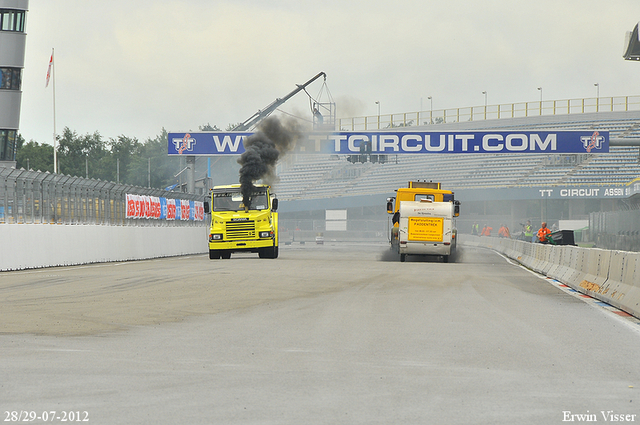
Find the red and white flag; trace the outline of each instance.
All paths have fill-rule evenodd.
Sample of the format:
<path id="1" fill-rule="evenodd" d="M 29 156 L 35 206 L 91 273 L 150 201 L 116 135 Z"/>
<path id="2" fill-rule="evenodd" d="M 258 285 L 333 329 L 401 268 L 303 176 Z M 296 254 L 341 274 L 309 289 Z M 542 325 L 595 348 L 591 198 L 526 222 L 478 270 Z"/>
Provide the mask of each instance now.
<path id="1" fill-rule="evenodd" d="M 50 80 L 53 63 L 53 50 L 52 48 L 52 52 L 48 67 L 47 73 L 46 76 L 46 81 L 45 88 L 48 87 L 49 81 Z"/>

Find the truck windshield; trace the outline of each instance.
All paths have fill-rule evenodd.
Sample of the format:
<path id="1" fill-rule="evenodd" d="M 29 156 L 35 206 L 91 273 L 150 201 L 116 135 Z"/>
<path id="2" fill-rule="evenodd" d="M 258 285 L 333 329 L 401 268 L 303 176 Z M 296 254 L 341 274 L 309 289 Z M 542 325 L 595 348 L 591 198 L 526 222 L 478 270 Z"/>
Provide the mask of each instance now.
<path id="1" fill-rule="evenodd" d="M 432 201 L 434 201 L 435 200 L 434 195 L 418 194 L 416 194 L 414 200 L 416 201 L 420 201 L 424 199 L 428 199 Z"/>
<path id="2" fill-rule="evenodd" d="M 244 210 L 243 198 L 240 192 L 229 191 L 231 192 L 226 192 L 214 193 L 213 198 L 213 211 L 237 211 Z M 268 203 L 266 191 L 254 192 L 251 198 L 251 210 L 263 210 L 268 209 Z"/>

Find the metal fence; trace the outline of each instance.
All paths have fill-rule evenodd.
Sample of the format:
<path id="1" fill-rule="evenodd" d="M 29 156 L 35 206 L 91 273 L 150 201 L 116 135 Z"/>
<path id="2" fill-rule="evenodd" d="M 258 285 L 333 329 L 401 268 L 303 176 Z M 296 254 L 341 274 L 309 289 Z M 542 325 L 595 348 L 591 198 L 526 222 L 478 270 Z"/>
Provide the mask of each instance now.
<path id="1" fill-rule="evenodd" d="M 205 226 L 207 221 L 181 220 L 134 219 L 126 218 L 126 194 L 143 195 L 190 201 L 203 201 L 203 196 L 115 183 L 111 182 L 29 170 L 0 167 L 0 224 L 82 224 L 105 225 L 166 226 Z"/>
<path id="2" fill-rule="evenodd" d="M 629 251 L 640 251 L 640 209 L 628 209 L 630 210 L 605 212 L 594 212 L 589 215 L 589 229 L 592 241 L 601 248 Z"/>

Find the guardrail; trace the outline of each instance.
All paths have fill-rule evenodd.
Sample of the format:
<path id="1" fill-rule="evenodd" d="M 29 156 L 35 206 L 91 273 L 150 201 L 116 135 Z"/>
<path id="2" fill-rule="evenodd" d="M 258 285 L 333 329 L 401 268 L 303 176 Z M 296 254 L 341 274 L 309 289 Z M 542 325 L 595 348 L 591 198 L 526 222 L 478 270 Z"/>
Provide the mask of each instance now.
<path id="1" fill-rule="evenodd" d="M 461 235 L 461 241 L 464 245 L 481 246 L 491 248 L 517 261 L 526 267 L 557 280 L 580 292 L 614 306 L 640 319 L 640 252 L 613 251 L 594 248 L 584 248 L 566 245 L 558 246 L 532 243 L 510 239 Z"/>
<path id="2" fill-rule="evenodd" d="M 189 201 L 202 201 L 203 196 L 121 184 L 111 182 L 29 170 L 0 167 L 0 224 L 78 224 L 156 226 L 206 226 L 206 220 L 161 220 L 149 218 L 127 218 L 126 194 Z"/>
<path id="3" fill-rule="evenodd" d="M 507 118 L 528 117 L 546 115 L 557 115 L 602 112 L 610 112 L 640 110 L 640 96 L 622 96 L 618 97 L 604 97 L 558 100 L 547 100 L 506 104 L 490 105 L 422 111 L 338 119 L 338 128 L 343 131 L 358 131 L 424 125 Z"/>

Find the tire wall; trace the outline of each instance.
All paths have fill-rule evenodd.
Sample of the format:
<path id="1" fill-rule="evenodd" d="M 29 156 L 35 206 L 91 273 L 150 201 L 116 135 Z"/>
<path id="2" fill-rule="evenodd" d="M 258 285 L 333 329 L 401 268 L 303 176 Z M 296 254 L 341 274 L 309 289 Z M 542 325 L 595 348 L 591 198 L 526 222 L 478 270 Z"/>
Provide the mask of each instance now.
<path id="1" fill-rule="evenodd" d="M 207 237 L 208 228 L 204 226 L 196 227 L 144 227 L 122 226 L 66 225 L 20 224 L 2 224 L 0 228 L 0 240 L 4 243 L 0 259 L 0 271 L 106 262 L 134 260 L 203 253 L 208 252 Z"/>
<path id="2" fill-rule="evenodd" d="M 516 261 L 528 268 L 561 282 L 580 292 L 614 306 L 640 319 L 640 252 L 615 251 L 564 245 L 560 246 L 537 244 L 518 240 L 466 235 L 460 235 L 461 245 L 479 246 L 491 248 Z"/>

